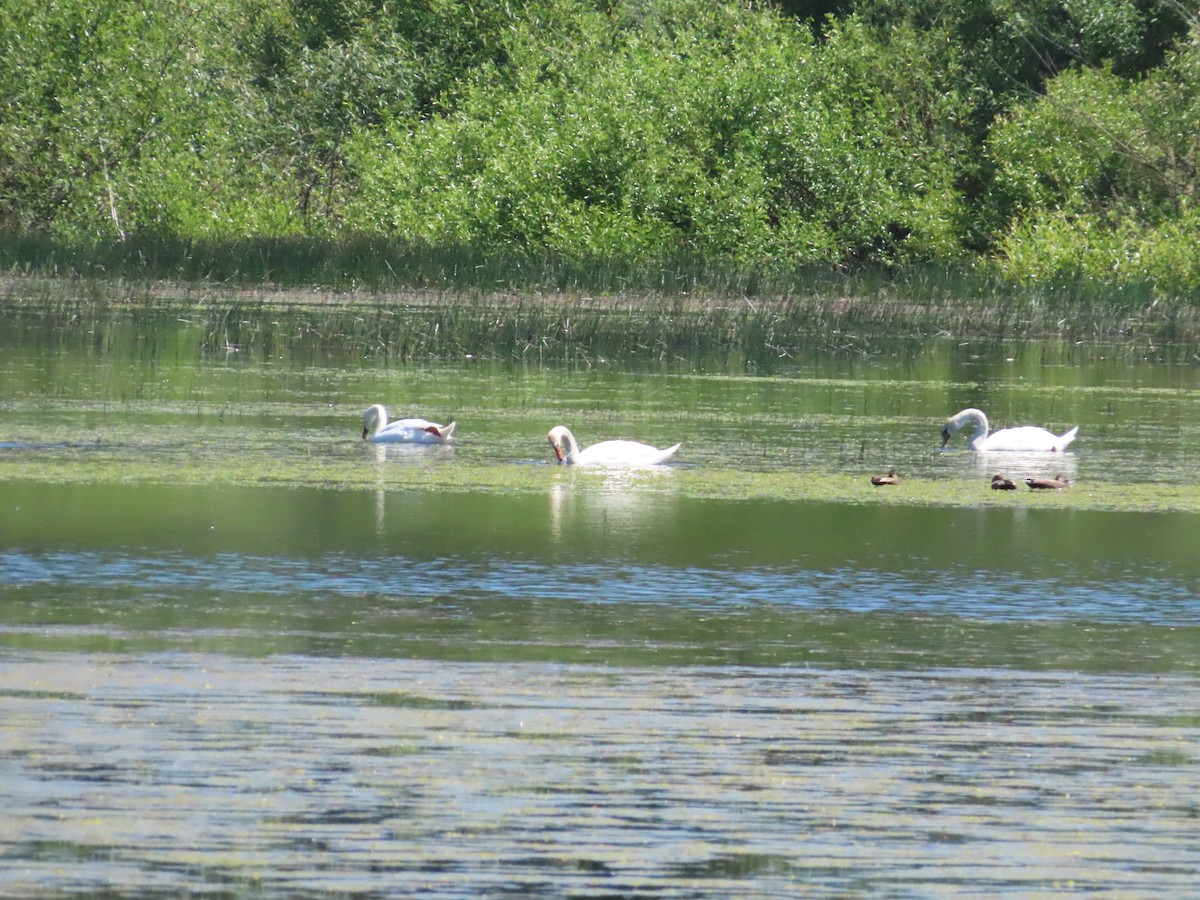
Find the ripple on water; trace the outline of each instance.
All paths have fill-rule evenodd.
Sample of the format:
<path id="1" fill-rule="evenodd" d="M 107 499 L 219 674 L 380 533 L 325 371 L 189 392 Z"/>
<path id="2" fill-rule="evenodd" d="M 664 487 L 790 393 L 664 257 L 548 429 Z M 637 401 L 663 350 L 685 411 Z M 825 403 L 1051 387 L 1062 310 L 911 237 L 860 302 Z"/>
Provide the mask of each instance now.
<path id="1" fill-rule="evenodd" d="M 1085 579 L 1065 567 L 1058 573 L 1051 563 L 1035 578 L 1009 574 L 980 581 L 970 565 L 931 571 L 918 559 L 906 570 L 881 571 L 865 567 L 816 570 L 795 566 L 776 566 L 705 568 L 604 561 L 566 565 L 529 560 L 461 559 L 411 560 L 397 556 L 365 561 L 360 557 L 335 554 L 315 560 L 222 553 L 209 557 L 100 551 L 0 552 L 0 588 L 57 585 L 67 588 L 100 588 L 119 595 L 125 587 L 141 605 L 197 593 L 289 597 L 304 595 L 350 598 L 401 589 L 405 597 L 439 598 L 449 590 L 454 596 L 522 600 L 536 597 L 550 585 L 555 594 L 581 604 L 658 603 L 681 604 L 700 611 L 728 606 L 760 605 L 867 613 L 881 611 L 967 616 L 988 621 L 1071 620 L 1179 625 L 1200 624 L 1200 608 L 1191 579 L 1175 579 L 1096 560 Z M 381 582 L 380 571 L 391 573 Z"/>
<path id="2" fill-rule="evenodd" d="M 1048 891 L 1065 884 L 1086 892 L 1189 892 L 1200 873 L 1195 827 L 1200 815 L 1200 727 L 1193 678 L 947 670 L 906 673 L 696 667 L 640 669 L 533 663 L 479 665 L 430 661 L 272 657 L 259 660 L 209 655 L 27 655 L 0 655 L 0 691 L 0 730 L 7 810 L 0 828 L 0 892 L 44 895 L 103 890 L 126 893 L 263 888 L 279 894 L 328 890 L 461 896 L 522 890 L 528 893 L 785 894 L 795 889 L 967 892 Z"/>

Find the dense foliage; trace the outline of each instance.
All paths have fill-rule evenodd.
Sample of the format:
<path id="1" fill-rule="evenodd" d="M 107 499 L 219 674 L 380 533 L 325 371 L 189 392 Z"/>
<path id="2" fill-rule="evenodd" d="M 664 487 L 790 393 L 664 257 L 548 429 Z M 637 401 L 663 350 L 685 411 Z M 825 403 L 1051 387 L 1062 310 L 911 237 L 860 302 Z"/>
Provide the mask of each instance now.
<path id="1" fill-rule="evenodd" d="M 10 239 L 38 234 L 74 246 L 159 238 L 178 240 L 317 239 L 337 244 L 367 240 L 427 253 L 454 251 L 637 264 L 692 259 L 769 272 L 808 266 L 984 266 L 1022 281 L 1148 284 L 1184 294 L 1199 286 L 1200 17 L 1180 0 L 791 0 L 754 4 L 720 0 L 301 0 L 7 0 L 0 10 L 0 232 Z"/>

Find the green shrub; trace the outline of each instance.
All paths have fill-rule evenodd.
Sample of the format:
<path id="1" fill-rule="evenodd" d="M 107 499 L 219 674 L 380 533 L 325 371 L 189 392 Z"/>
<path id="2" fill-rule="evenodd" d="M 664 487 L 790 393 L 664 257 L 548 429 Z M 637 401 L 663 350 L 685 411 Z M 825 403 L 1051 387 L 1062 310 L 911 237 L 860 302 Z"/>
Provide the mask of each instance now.
<path id="1" fill-rule="evenodd" d="M 0 234 L 51 235 L 58 246 L 195 247 L 229 240 L 232 259 L 251 246 L 332 247 L 331 268 L 344 275 L 340 247 L 388 246 L 449 265 L 534 265 L 558 281 L 597 272 L 614 279 L 654 264 L 686 281 L 689 266 L 745 286 L 815 266 L 836 270 L 956 266 L 995 252 L 999 269 L 1026 277 L 1073 272 L 1104 279 L 1151 278 L 1187 282 L 1200 153 L 1200 21 L 1182 4 L 1152 0 L 865 0 L 747 4 L 730 0 L 447 0 L 180 0 L 148 5 L 130 0 L 6 0 L 0 14 Z"/>
<path id="2" fill-rule="evenodd" d="M 1146 281 L 1175 291 L 1200 286 L 1200 268 L 1193 261 L 1198 219 L 1193 200 L 1199 186 L 1200 142 L 1196 137 L 1200 117 L 1200 54 L 1195 38 L 1150 77 L 1131 82 L 1099 69 L 1064 73 L 1049 84 L 1046 95 L 1022 105 L 997 126 L 988 147 L 997 167 L 992 205 L 1007 221 L 998 237 L 1002 271 L 1021 279 L 1079 278 L 1110 284 Z"/>
<path id="3" fill-rule="evenodd" d="M 357 226 L 412 242 L 473 242 L 485 247 L 548 250 L 579 257 L 606 256 L 644 258 L 687 252 L 749 264 L 785 265 L 955 256 L 958 197 L 949 182 L 947 146 L 932 142 L 921 123 L 931 114 L 917 99 L 891 94 L 879 66 L 860 59 L 870 43 L 865 29 L 854 21 L 838 27 L 821 45 L 806 30 L 772 16 L 731 6 L 677 0 L 656 5 L 641 19 L 581 14 L 569 53 L 539 27 L 518 29 L 508 50 L 512 70 L 488 69 L 463 92 L 452 117 L 398 122 L 385 131 L 361 133 L 349 153 L 363 189 L 350 217 Z"/>

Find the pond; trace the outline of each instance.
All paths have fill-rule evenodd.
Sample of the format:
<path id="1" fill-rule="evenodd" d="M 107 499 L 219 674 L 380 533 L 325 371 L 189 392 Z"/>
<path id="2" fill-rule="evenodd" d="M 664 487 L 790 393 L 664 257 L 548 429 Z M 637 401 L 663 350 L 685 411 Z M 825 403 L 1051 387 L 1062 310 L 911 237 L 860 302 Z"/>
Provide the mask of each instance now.
<path id="1" fill-rule="evenodd" d="M 1114 345 L 878 336 L 684 353 L 602 343 L 473 341 L 435 360 L 404 358 L 345 326 L 345 311 L 225 304 L 222 316 L 189 304 L 17 303 L 8 298 L 0 320 L 0 774 L 8 805 L 0 830 L 0 894 L 355 894 L 693 896 L 825 894 L 1186 893 L 1200 875 L 1200 703 L 1200 367 L 1184 353 L 1133 356 Z M 940 450 L 941 422 L 968 405 L 986 410 L 996 426 L 1034 424 L 1080 433 L 1066 454 L 975 454 L 959 439 Z M 617 436 L 683 446 L 668 467 L 599 472 L 555 466 L 546 431 L 567 423 L 583 444 Z M 392 412 L 458 422 L 448 446 L 373 445 L 360 440 L 363 409 L 380 401 Z M 1065 492 L 991 491 L 996 471 L 1016 480 L 1065 473 L 1075 484 Z M 392 309 L 391 316 L 430 330 L 429 310 Z M 876 489 L 868 478 L 893 466 L 901 484 Z"/>

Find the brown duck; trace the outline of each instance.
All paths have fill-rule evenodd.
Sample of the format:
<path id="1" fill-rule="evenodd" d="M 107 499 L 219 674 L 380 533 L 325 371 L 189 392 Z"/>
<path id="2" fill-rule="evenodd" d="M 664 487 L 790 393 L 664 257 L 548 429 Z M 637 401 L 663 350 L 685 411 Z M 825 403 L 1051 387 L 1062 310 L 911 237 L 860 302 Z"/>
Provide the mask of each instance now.
<path id="1" fill-rule="evenodd" d="M 900 478 L 897 476 L 894 468 L 889 468 L 886 474 L 873 476 L 870 478 L 872 485 L 879 486 L 896 485 L 900 483 Z"/>
<path id="2" fill-rule="evenodd" d="M 1030 489 L 1037 490 L 1060 490 L 1068 487 L 1072 484 L 1066 476 L 1060 474 L 1053 478 L 1027 478 L 1026 483 Z"/>
<path id="3" fill-rule="evenodd" d="M 997 474 L 992 477 L 991 486 L 992 490 L 999 490 L 1012 491 L 1017 489 L 1017 485 L 1010 479 L 1005 478 L 1002 474 Z"/>

